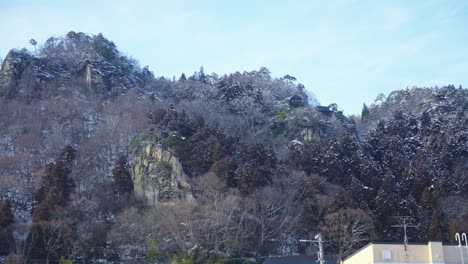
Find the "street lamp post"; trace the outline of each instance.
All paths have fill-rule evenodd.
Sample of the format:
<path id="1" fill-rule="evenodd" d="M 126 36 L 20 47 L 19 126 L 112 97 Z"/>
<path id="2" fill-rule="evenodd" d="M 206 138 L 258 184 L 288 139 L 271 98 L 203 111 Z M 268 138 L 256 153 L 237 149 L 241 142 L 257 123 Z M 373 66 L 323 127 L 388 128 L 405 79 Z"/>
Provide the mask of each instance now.
<path id="1" fill-rule="evenodd" d="M 323 244 L 322 237 L 320 233 L 313 237 L 316 239 L 314 240 L 308 240 L 302 239 L 298 241 L 303 242 L 307 242 L 318 243 L 319 250 L 318 257 L 318 262 L 319 260 L 320 264 L 324 264 L 324 259 Z"/>

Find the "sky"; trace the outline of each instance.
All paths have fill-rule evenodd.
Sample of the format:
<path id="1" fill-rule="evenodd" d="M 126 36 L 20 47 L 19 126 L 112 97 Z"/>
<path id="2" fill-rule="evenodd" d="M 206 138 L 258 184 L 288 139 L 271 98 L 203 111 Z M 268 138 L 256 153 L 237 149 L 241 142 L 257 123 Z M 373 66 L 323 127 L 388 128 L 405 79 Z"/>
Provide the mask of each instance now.
<path id="1" fill-rule="evenodd" d="M 219 74 L 257 70 L 261 67 L 267 67 L 275 78 L 288 74 L 293 76 L 318 98 L 320 103 L 324 105 L 335 103 L 348 115 L 360 113 L 363 103 L 371 104 L 379 93 L 387 95 L 392 91 L 414 86 L 423 87 L 443 86 L 447 84 L 468 87 L 468 1 L 435 0 L 413 1 L 367 1 L 345 0 L 314 1 L 310 0 L 257 0 L 186 0 L 159 1 L 155 0 L 83 0 L 77 1 L 45 0 L 0 0 L 0 58 L 4 58 L 11 48 L 32 48 L 28 43 L 31 38 L 37 40 L 39 46 L 52 36 L 65 36 L 67 32 L 72 31 L 96 34 L 101 33 L 116 44 L 120 51 L 138 60 L 141 66 L 148 65 L 156 76 L 179 77 L 182 72 L 190 75 L 203 66 L 206 73 L 215 72 Z"/>

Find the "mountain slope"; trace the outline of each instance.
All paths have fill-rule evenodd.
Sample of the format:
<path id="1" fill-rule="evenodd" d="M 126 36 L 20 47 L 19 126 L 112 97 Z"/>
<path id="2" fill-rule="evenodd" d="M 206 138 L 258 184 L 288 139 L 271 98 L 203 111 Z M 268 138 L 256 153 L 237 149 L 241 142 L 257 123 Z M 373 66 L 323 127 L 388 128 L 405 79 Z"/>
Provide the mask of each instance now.
<path id="1" fill-rule="evenodd" d="M 190 76 L 183 75 L 177 80 L 158 78 L 146 67 L 140 68 L 137 62 L 119 52 L 115 44 L 101 35 L 89 36 L 83 33 L 70 32 L 65 37 L 51 38 L 34 54 L 24 50 L 12 50 L 4 60 L 0 73 L 0 179 L 0 220 L 14 213 L 15 226 L 9 222 L 0 230 L 8 235 L 8 241 L 0 240 L 0 244 L 28 245 L 32 252 L 17 252 L 14 246 L 2 254 L 57 259 L 64 254 L 76 261 L 98 262 L 103 259 L 114 262 L 145 259 L 165 263 L 172 261 L 260 261 L 270 254 L 289 254 L 310 251 L 297 241 L 321 231 L 328 243 L 326 250 L 338 258 L 343 258 L 369 240 L 402 241 L 401 230 L 390 228 L 396 215 L 409 215 L 421 226 L 409 232 L 410 241 L 444 240 L 452 241 L 454 232 L 467 230 L 468 152 L 467 90 L 450 86 L 439 88 L 413 88 L 394 92 L 364 110 L 359 118 L 347 117 L 334 106 L 316 106 L 317 100 L 289 75 L 274 79 L 267 69 L 219 76 L 205 73 L 203 67 Z M 64 149 L 75 153 L 73 163 L 65 170 L 59 169 Z M 64 177 L 71 180 L 66 194 L 58 190 Z M 52 186 L 46 195 L 30 195 L 43 189 L 45 184 Z M 41 237 L 57 243 L 48 247 L 33 237 Z M 137 192 L 142 189 L 155 198 L 149 202 Z M 58 205 L 51 202 L 56 194 L 66 198 Z M 118 185 L 128 183 L 128 174 L 135 180 L 135 187 Z M 155 153 L 165 153 L 170 163 Z M 183 181 L 173 179 L 175 174 L 183 176 Z M 159 151 L 146 151 L 148 147 Z"/>

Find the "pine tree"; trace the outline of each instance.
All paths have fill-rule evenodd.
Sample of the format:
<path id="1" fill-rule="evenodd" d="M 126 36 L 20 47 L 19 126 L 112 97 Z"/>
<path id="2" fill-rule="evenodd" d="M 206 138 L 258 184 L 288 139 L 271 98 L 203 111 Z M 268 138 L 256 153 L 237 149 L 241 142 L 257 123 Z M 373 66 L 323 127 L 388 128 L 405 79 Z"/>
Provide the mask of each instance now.
<path id="1" fill-rule="evenodd" d="M 30 39 L 29 43 L 32 45 L 33 45 L 35 51 L 35 55 L 37 56 L 37 52 L 36 48 L 37 42 L 35 39 Z"/>

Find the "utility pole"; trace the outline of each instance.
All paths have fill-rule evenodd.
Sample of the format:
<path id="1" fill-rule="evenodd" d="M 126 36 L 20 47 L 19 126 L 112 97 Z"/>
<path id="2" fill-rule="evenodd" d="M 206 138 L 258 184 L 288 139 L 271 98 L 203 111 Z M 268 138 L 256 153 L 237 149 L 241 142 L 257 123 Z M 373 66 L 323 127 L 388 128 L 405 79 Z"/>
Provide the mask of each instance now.
<path id="1" fill-rule="evenodd" d="M 323 244 L 322 237 L 320 233 L 315 236 L 315 239 L 317 239 L 319 247 L 319 256 L 318 256 L 320 264 L 324 264 L 324 259 Z"/>
<path id="2" fill-rule="evenodd" d="M 319 250 L 318 255 L 318 260 L 320 264 L 324 264 L 324 258 L 323 243 L 321 233 L 318 234 L 314 236 L 315 240 L 307 240 L 301 239 L 300 242 L 307 242 L 318 243 Z"/>
<path id="3" fill-rule="evenodd" d="M 399 221 L 403 223 L 402 224 L 396 225 L 392 225 L 392 227 L 397 228 L 403 228 L 404 230 L 404 243 L 405 257 L 407 254 L 408 239 L 407 234 L 407 228 L 415 228 L 419 227 L 419 223 L 418 225 L 409 224 L 408 222 L 412 222 L 413 218 L 409 216 L 395 216 L 396 219 L 397 217 Z"/>

